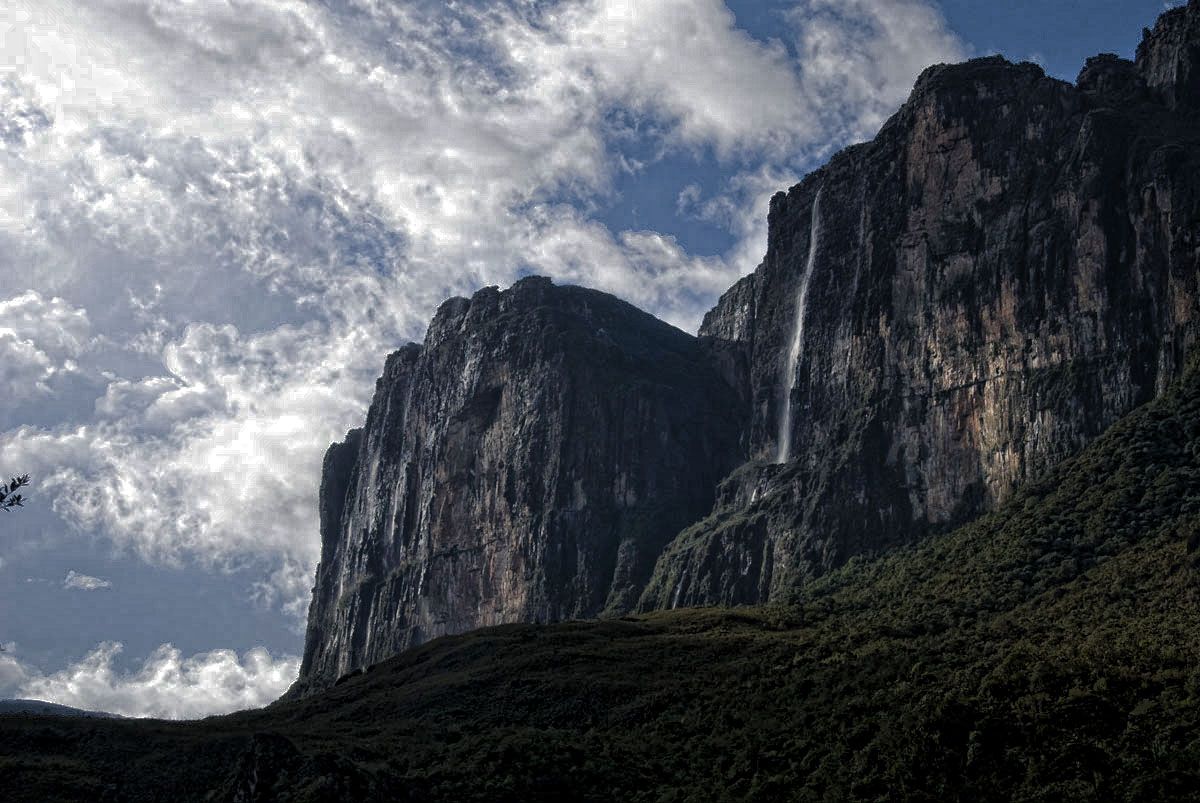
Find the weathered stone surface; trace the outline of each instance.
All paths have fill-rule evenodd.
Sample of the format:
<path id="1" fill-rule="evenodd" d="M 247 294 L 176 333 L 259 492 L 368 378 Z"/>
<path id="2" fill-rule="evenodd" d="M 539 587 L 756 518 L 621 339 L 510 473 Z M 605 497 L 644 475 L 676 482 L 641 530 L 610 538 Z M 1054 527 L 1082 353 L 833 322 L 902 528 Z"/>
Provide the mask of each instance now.
<path id="1" fill-rule="evenodd" d="M 1080 449 L 1124 413 L 1159 394 L 1200 340 L 1200 113 L 1196 112 L 1200 0 L 1193 0 L 1148 31 L 1134 63 L 1108 54 L 1088 60 L 1075 85 L 1049 78 L 1037 66 L 990 58 L 925 70 L 908 101 L 871 142 L 848 149 L 771 203 L 767 254 L 760 266 L 725 293 L 694 339 L 606 295 L 533 279 L 444 303 L 422 344 L 405 347 L 388 359 L 366 425 L 327 454 L 321 501 L 322 549 L 298 693 L 435 636 L 509 621 L 544 621 L 654 607 L 784 600 L 808 579 L 857 556 L 965 521 L 1005 500 L 1018 485 Z M 790 402 L 789 462 L 777 466 L 788 356 L 795 332 L 797 288 L 809 262 L 814 216 L 819 227 Z"/>
<path id="2" fill-rule="evenodd" d="M 504 622 L 563 620 L 632 608 L 668 538 L 710 510 L 716 483 L 740 461 L 738 406 L 700 341 L 604 293 L 529 278 L 503 292 L 490 287 L 471 298 L 447 300 L 435 316 L 423 345 L 409 345 L 389 357 L 364 428 L 328 451 L 321 491 L 322 555 L 310 615 L 301 686 L 318 686 L 436 636 Z"/>
<path id="3" fill-rule="evenodd" d="M 1075 452 L 1124 413 L 1155 396 L 1181 368 L 1184 352 L 1196 344 L 1200 317 L 1200 127 L 1189 111 L 1200 2 L 1166 14 L 1139 50 L 1137 64 L 1106 55 L 1088 61 L 1076 87 L 1047 77 L 1038 67 L 991 58 L 927 69 L 904 106 L 870 143 L 850 148 L 771 203 L 767 257 L 758 269 L 728 292 L 706 319 L 700 333 L 741 349 L 749 365 L 749 450 L 756 460 L 723 483 L 713 515 L 684 532 L 666 552 L 640 605 L 645 608 L 782 599 L 810 577 L 860 554 L 971 518 L 1007 497 L 1017 485 Z M 791 464 L 775 467 L 784 365 L 795 314 L 796 286 L 808 255 L 812 204 L 820 189 L 820 231 L 806 313 L 804 341 L 792 394 Z"/>
<path id="4" fill-rule="evenodd" d="M 1185 7 L 1169 10 L 1160 17 L 1153 30 L 1146 30 L 1136 55 L 1137 68 L 1152 91 L 1170 108 L 1182 110 L 1195 110 L 1200 107 L 1200 0 L 1190 0 Z"/>

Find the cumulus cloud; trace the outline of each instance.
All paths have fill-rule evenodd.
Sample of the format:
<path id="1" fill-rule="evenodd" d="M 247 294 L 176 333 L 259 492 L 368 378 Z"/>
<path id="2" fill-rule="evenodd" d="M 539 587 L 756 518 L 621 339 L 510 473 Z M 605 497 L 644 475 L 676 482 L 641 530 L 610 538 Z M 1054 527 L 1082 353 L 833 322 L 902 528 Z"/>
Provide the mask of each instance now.
<path id="1" fill-rule="evenodd" d="M 16 645 L 12 641 L 0 644 L 0 694 L 7 696 L 16 688 L 27 679 L 28 675 L 25 667 L 13 654 Z"/>
<path id="2" fill-rule="evenodd" d="M 511 281 L 528 269 L 617 293 L 690 330 L 718 294 L 757 263 L 763 251 L 767 199 L 833 147 L 872 133 L 927 62 L 957 58 L 963 50 L 931 5 L 915 0 L 803 0 L 781 15 L 775 39 L 749 37 L 720 0 L 564 0 L 542 3 L 319 3 L 288 0 L 194 3 L 16 0 L 0 16 L 0 271 L 33 277 L 33 288 L 0 300 L 0 392 L 24 405 L 0 412 L 0 454 L 39 478 L 39 494 L 77 531 L 100 534 L 149 561 L 262 570 L 254 596 L 301 619 L 318 553 L 316 495 L 324 447 L 361 419 L 386 352 L 421 335 L 426 319 L 446 296 Z M 738 243 L 724 255 L 697 257 L 666 232 L 609 230 L 589 210 L 613 193 L 613 177 L 675 150 L 714 160 L 732 175 L 717 189 L 688 191 L 681 209 L 732 232 Z"/>
<path id="3" fill-rule="evenodd" d="M 232 650 L 215 650 L 185 658 L 180 650 L 169 644 L 160 645 L 135 672 L 115 671 L 113 663 L 124 647 L 118 642 L 103 642 L 82 660 L 52 674 L 42 674 L 22 664 L 10 654 L 0 654 L 0 685 L 16 685 L 15 697 L 47 701 L 83 709 L 103 711 L 133 717 L 190 719 L 263 706 L 278 698 L 298 676 L 299 659 L 293 656 L 274 657 L 263 648 L 251 649 L 240 656 Z"/>
<path id="4" fill-rule="evenodd" d="M 820 134 L 803 114 L 805 101 L 800 81 L 782 41 L 760 42 L 736 27 L 734 16 L 720 0 L 665 0 L 649 3 L 632 0 L 593 0 L 555 5 L 536 17 L 535 26 L 507 25 L 497 33 L 516 67 L 526 76 L 533 91 L 564 105 L 584 94 L 590 108 L 603 112 L 607 106 L 621 107 L 627 115 L 644 115 L 689 146 L 713 146 L 721 155 L 748 148 L 780 152 L 799 138 L 811 138 Z"/>
<path id="5" fill-rule="evenodd" d="M 111 590 L 112 586 L 112 582 L 96 577 L 79 573 L 73 570 L 69 570 L 63 581 L 63 587 L 67 589 L 86 591 Z"/>
<path id="6" fill-rule="evenodd" d="M 28 341 L 36 340 L 41 348 L 58 357 L 78 357 L 87 345 L 90 334 L 90 326 L 86 311 L 72 306 L 60 298 L 45 299 L 35 291 L 27 291 L 19 295 L 0 302 L 0 328 L 17 338 Z"/>
<path id="7" fill-rule="evenodd" d="M 73 307 L 61 298 L 45 298 L 36 291 L 27 291 L 19 295 L 0 301 L 0 388 L 10 403 L 51 395 L 60 378 L 79 371 L 78 361 L 90 344 L 90 324 L 85 309 Z"/>
<path id="8" fill-rule="evenodd" d="M 841 139 L 868 138 L 907 95 L 918 72 L 933 63 L 957 61 L 967 56 L 963 44 L 948 28 L 942 15 L 934 6 L 922 0 L 804 0 L 788 13 L 790 21 L 797 32 L 799 56 L 807 89 L 827 131 L 836 131 Z"/>

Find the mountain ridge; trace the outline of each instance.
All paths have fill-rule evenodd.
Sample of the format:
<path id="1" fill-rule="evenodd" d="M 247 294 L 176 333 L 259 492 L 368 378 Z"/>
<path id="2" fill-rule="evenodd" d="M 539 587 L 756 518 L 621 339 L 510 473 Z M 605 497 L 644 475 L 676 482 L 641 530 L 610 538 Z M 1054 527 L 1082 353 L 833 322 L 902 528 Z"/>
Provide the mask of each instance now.
<path id="1" fill-rule="evenodd" d="M 252 711 L 187 722 L 0 716 L 0 767 L 11 800 L 292 800 L 726 800 L 1093 801 L 1192 800 L 1200 778 L 1200 625 L 1200 365 L 1193 366 L 1158 399 L 1135 410 L 1084 450 L 980 520 L 870 560 L 860 557 L 807 586 L 793 605 L 675 610 L 611 619 L 538 625 L 514 623 L 436 639 L 340 680 L 328 689 Z"/>
<path id="2" fill-rule="evenodd" d="M 721 296 L 695 339 L 610 296 L 534 278 L 441 305 L 423 342 L 390 356 L 364 432 L 331 449 L 322 486 L 322 549 L 298 694 L 327 685 L 338 677 L 433 637 L 502 622 L 538 622 L 685 606 L 788 601 L 806 584 L 859 555 L 872 555 L 960 525 L 998 506 L 1169 385 L 1200 338 L 1200 123 L 1191 94 L 1200 44 L 1200 1 L 1162 15 L 1131 62 L 1108 54 L 1088 59 L 1075 84 L 1049 78 L 1039 66 L 991 57 L 925 69 L 908 100 L 871 141 L 846 148 L 770 204 L 766 258 Z"/>
<path id="3" fill-rule="evenodd" d="M 886 125 L 882 141 L 853 147 L 773 202 L 767 259 L 725 294 L 695 339 L 608 295 L 534 278 L 442 305 L 425 340 L 390 356 L 365 425 L 327 452 L 321 494 L 322 549 L 302 675 L 290 694 L 264 709 L 190 722 L 0 715 L 0 775 L 11 800 L 214 801 L 607 801 L 1188 801 L 1200 785 L 1200 278 L 1200 116 L 1195 112 L 1200 0 L 1192 0 L 1147 31 L 1135 63 L 1105 55 L 1088 60 L 1074 86 L 992 59 L 925 71 L 914 103 Z M 783 405 L 791 405 L 794 461 L 776 463 Z M 811 281 L 811 305 L 796 315 L 800 281 Z M 799 364 L 781 362 L 803 330 Z"/>
<path id="4" fill-rule="evenodd" d="M 92 718 L 124 718 L 120 715 L 101 711 L 86 710 L 74 707 L 33 699 L 11 698 L 13 699 L 0 699 L 0 716 L 7 715 L 28 715 L 32 714 L 48 716 L 58 716 Z"/>
<path id="5" fill-rule="evenodd" d="M 1088 59 L 1075 85 L 1049 77 L 1036 65 L 991 57 L 925 69 L 908 100 L 871 142 L 850 146 L 771 203 L 768 254 L 755 272 L 736 283 L 705 318 L 700 333 L 721 341 L 747 364 L 752 462 L 727 479 L 714 512 L 679 535 L 660 561 L 638 609 L 785 599 L 796 587 L 858 554 L 870 554 L 973 519 L 1090 441 L 1124 413 L 1162 391 L 1197 340 L 1198 189 L 1195 181 L 1198 121 L 1185 104 L 1167 98 L 1156 71 L 1164 47 L 1185 64 L 1178 28 L 1194 31 L 1200 4 L 1161 19 L 1132 62 L 1107 54 Z M 790 397 L 804 409 L 794 419 L 791 451 L 799 458 L 783 468 L 773 465 L 783 397 L 777 383 L 799 269 L 809 258 L 809 221 L 819 192 L 825 225 L 808 300 L 803 354 Z"/>

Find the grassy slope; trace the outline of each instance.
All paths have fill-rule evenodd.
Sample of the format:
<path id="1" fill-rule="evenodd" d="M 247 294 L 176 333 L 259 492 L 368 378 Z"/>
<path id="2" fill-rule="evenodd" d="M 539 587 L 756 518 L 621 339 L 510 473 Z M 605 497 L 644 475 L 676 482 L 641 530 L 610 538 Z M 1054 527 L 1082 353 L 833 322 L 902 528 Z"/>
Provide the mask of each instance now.
<path id="1" fill-rule="evenodd" d="M 277 800 L 378 796 L 418 800 L 895 800 L 1108 800 L 1189 799 L 1200 784 L 1200 471 L 1200 371 L 1194 370 L 1170 394 L 1126 418 L 1085 452 L 990 516 L 960 530 L 874 561 L 857 561 L 812 588 L 795 608 L 680 611 L 616 621 L 496 628 L 438 641 L 386 662 L 318 697 L 254 712 L 186 724 L 0 717 L 0 777 L 16 799 L 222 799 L 234 794 L 233 774 L 249 773 L 251 734 L 282 733 L 288 740 L 258 737 L 260 783 Z"/>

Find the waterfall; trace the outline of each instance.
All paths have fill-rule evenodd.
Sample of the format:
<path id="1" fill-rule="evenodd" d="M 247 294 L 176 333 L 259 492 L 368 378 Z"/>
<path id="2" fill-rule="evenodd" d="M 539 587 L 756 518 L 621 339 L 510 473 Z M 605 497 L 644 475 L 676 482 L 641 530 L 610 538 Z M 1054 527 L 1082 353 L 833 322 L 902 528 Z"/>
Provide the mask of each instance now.
<path id="1" fill-rule="evenodd" d="M 779 426 L 777 444 L 777 463 L 789 462 L 791 450 L 792 402 L 792 390 L 796 380 L 797 368 L 802 349 L 807 297 L 818 247 L 819 230 L 819 213 L 822 188 L 818 190 L 813 202 L 811 214 L 809 248 L 806 264 L 799 284 L 795 305 L 795 319 L 792 340 L 785 365 L 783 391 L 784 404 Z"/>

